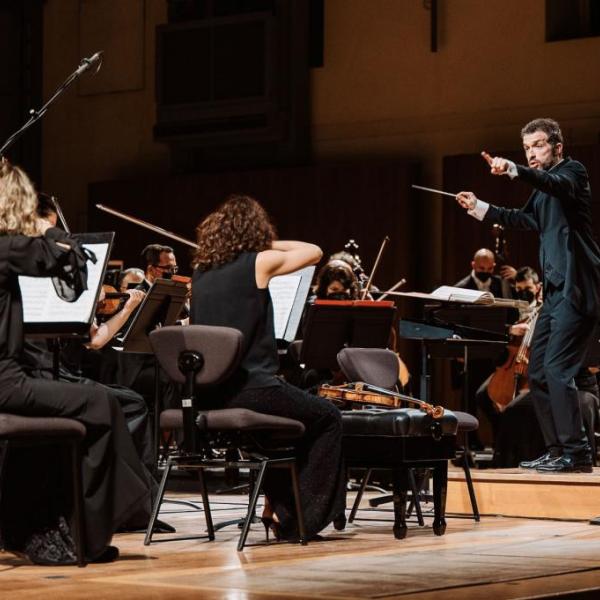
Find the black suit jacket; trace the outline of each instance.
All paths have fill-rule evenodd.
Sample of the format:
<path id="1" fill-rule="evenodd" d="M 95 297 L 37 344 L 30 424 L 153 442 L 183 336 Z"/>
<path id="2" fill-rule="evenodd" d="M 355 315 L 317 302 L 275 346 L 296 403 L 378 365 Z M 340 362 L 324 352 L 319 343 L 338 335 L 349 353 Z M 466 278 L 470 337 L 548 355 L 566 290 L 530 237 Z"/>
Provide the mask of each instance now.
<path id="1" fill-rule="evenodd" d="M 563 293 L 580 313 L 600 316 L 600 249 L 595 239 L 592 227 L 591 192 L 586 168 L 579 162 L 566 158 L 559 164 L 547 171 L 517 165 L 518 175 L 521 180 L 533 186 L 535 190 L 522 209 L 507 209 L 491 205 L 484 219 L 507 226 L 538 231 L 540 238 L 540 249 L 539 258 L 545 287 L 549 283 L 558 288 L 563 285 Z"/>
<path id="2" fill-rule="evenodd" d="M 497 298 L 508 297 L 504 292 L 502 281 L 500 277 L 492 274 L 491 281 L 489 291 Z M 478 290 L 477 285 L 473 277 L 470 274 L 452 286 L 465 289 Z"/>

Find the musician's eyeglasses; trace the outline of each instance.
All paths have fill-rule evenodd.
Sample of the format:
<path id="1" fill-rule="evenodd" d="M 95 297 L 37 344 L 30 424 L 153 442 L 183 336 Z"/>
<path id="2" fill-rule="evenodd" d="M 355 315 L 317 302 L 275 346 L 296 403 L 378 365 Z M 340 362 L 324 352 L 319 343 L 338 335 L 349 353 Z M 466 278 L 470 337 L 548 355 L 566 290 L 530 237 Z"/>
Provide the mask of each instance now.
<path id="1" fill-rule="evenodd" d="M 155 268 L 167 273 L 176 274 L 178 273 L 178 267 L 176 264 L 175 266 L 169 265 L 162 265 L 158 264 L 160 265 L 153 265 Z"/>

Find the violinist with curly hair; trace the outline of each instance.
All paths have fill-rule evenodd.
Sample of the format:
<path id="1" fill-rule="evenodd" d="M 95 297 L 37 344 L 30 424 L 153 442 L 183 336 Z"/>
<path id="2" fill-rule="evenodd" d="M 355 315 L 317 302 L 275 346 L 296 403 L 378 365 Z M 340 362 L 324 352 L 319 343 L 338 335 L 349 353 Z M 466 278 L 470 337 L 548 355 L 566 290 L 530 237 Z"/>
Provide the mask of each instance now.
<path id="1" fill-rule="evenodd" d="M 306 431 L 297 448 L 297 461 L 307 536 L 312 537 L 333 521 L 344 521 L 346 480 L 341 447 L 341 417 L 338 409 L 325 400 L 288 384 L 277 377 L 278 359 L 273 320 L 273 310 L 268 284 L 273 277 L 290 273 L 318 262 L 322 255 L 320 248 L 310 243 L 277 240 L 275 230 L 266 212 L 256 200 L 244 195 L 232 195 L 197 226 L 197 250 L 192 263 L 194 268 L 191 307 L 191 323 L 196 324 L 233 327 L 241 331 L 244 337 L 241 365 L 222 397 L 221 408 L 246 408 L 257 412 L 296 419 L 305 425 Z M 267 500 L 263 517 L 265 527 L 272 527 L 277 538 L 294 539 L 298 536 L 291 482 L 275 472 L 268 473 L 264 487 Z"/>

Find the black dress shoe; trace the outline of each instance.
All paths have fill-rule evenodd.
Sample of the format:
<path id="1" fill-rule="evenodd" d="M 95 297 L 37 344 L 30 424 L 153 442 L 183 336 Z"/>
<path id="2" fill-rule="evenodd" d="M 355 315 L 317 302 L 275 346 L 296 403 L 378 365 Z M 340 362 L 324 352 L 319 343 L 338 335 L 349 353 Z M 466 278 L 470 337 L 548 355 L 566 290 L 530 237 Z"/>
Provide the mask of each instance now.
<path id="1" fill-rule="evenodd" d="M 540 466 L 549 462 L 552 462 L 560 456 L 552 452 L 548 452 L 540 457 L 534 460 L 528 461 L 523 461 L 519 463 L 519 467 L 525 469 L 536 469 Z"/>
<path id="2" fill-rule="evenodd" d="M 549 462 L 544 463 L 538 466 L 536 470 L 541 473 L 560 473 L 583 472 L 589 473 L 593 472 L 593 466 L 591 454 L 586 453 L 581 455 L 563 455 Z"/>
<path id="3" fill-rule="evenodd" d="M 90 560 L 89 562 L 94 563 L 109 563 L 115 561 L 119 556 L 119 551 L 117 547 L 109 545 L 103 550 L 101 554 Z"/>

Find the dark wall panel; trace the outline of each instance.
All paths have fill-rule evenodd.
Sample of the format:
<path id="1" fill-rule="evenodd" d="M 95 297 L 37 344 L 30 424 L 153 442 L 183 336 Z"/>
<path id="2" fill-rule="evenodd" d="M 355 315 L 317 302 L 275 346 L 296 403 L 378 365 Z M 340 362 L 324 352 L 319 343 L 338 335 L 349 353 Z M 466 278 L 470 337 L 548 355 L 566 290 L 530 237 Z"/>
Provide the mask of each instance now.
<path id="1" fill-rule="evenodd" d="M 124 259 L 127 265 L 137 264 L 139 252 L 144 245 L 153 242 L 168 242 L 164 237 L 100 212 L 92 205 L 102 203 L 165 228 L 194 241 L 195 225 L 231 192 L 247 193 L 259 199 L 271 214 L 278 228 L 280 237 L 311 241 L 319 244 L 327 255 L 341 249 L 350 237 L 360 244 L 360 253 L 367 272 L 371 268 L 383 237 L 388 234 L 391 239 L 374 282 L 384 289 L 403 277 L 414 283 L 418 264 L 410 250 L 415 246 L 414 227 L 407 226 L 417 218 L 413 212 L 414 202 L 410 202 L 410 185 L 418 179 L 418 167 L 413 163 L 396 161 L 383 164 L 318 166 L 225 173 L 181 175 L 159 180 L 119 181 L 95 183 L 90 186 L 89 230 L 113 230 L 117 232 L 113 257 Z M 174 242 L 183 271 L 188 270 L 188 248 Z"/>

